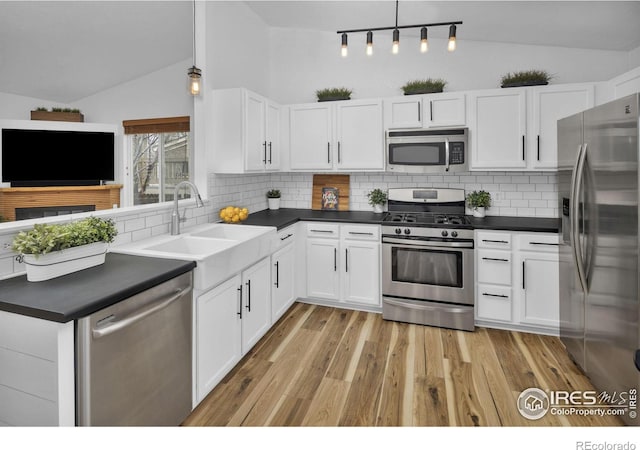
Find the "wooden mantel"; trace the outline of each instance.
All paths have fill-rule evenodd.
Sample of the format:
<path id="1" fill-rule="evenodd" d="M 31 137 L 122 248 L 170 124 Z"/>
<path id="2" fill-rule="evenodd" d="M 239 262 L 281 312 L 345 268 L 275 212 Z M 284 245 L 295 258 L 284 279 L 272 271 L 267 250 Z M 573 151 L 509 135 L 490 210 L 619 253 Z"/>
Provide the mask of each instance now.
<path id="1" fill-rule="evenodd" d="M 15 208 L 30 208 L 60 206 L 95 205 L 96 210 L 112 209 L 114 205 L 120 206 L 120 191 L 123 185 L 117 184 L 112 185 L 92 186 L 33 187 L 20 187 L 0 188 L 0 215 L 6 219 L 12 221 L 16 220 Z"/>

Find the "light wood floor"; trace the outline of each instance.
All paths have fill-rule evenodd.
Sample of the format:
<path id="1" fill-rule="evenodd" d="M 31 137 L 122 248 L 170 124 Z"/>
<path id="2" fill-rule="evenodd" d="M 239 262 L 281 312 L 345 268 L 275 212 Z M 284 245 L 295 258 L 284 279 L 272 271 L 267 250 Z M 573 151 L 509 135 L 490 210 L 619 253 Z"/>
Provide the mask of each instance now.
<path id="1" fill-rule="evenodd" d="M 380 314 L 375 314 L 296 303 L 254 348 L 188 417 L 183 425 L 194 426 L 490 426 L 622 425 L 618 419 L 611 417 L 554 416 L 549 413 L 540 420 L 531 421 L 519 416 L 515 401 L 522 390 L 531 387 L 567 391 L 593 389 L 589 381 L 570 360 L 558 338 L 482 328 L 466 332 L 384 321 Z"/>

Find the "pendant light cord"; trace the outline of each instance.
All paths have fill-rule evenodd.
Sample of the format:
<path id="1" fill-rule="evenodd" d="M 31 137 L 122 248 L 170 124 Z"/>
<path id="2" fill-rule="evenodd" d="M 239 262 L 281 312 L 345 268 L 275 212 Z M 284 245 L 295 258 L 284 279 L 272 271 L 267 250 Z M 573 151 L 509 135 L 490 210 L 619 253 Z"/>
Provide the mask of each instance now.
<path id="1" fill-rule="evenodd" d="M 195 5 L 196 0 L 193 0 L 193 65 L 195 68 L 196 64 L 196 3 Z"/>
<path id="2" fill-rule="evenodd" d="M 396 0 L 395 17 L 395 27 L 397 30 L 398 26 L 398 6 L 399 0 Z"/>

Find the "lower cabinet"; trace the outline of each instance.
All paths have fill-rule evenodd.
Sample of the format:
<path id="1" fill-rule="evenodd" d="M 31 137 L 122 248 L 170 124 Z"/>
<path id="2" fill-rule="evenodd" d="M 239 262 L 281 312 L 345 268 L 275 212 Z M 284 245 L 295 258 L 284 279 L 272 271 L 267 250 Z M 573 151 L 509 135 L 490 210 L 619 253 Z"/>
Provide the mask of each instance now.
<path id="1" fill-rule="evenodd" d="M 559 331 L 559 271 L 558 238 L 557 234 L 541 233 L 525 233 L 478 230 L 476 234 L 476 325 L 527 331 L 557 335 Z"/>
<path id="2" fill-rule="evenodd" d="M 272 305 L 271 318 L 273 324 L 285 313 L 295 300 L 295 248 L 293 242 L 273 254 L 271 259 L 272 263 L 272 280 L 271 284 L 272 296 Z"/>
<path id="3" fill-rule="evenodd" d="M 380 256 L 379 227 L 375 225 L 345 225 L 309 223 L 307 227 L 306 258 L 307 298 L 325 300 L 336 305 L 379 308 L 381 304 L 380 287 Z"/>
<path id="4" fill-rule="evenodd" d="M 267 257 L 239 274 L 198 297 L 196 301 L 196 404 L 202 400 L 269 329 L 271 321 L 270 257 Z"/>

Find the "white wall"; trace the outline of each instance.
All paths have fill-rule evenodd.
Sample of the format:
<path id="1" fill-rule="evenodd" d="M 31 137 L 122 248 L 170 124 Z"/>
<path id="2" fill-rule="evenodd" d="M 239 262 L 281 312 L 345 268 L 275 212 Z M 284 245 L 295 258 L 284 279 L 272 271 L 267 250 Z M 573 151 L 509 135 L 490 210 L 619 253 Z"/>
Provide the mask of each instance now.
<path id="1" fill-rule="evenodd" d="M 401 86 L 410 80 L 421 78 L 443 78 L 449 82 L 444 91 L 456 91 L 499 87 L 501 75 L 511 71 L 530 69 L 544 69 L 554 75 L 552 83 L 590 82 L 607 80 L 627 70 L 629 54 L 625 52 L 577 49 L 569 48 L 467 41 L 461 36 L 458 41 L 458 49 L 452 53 L 446 51 L 446 40 L 430 39 L 429 53 L 421 54 L 418 48 L 418 36 L 401 38 L 399 55 L 391 55 L 390 50 L 391 37 L 381 33 L 374 36 L 374 53 L 372 57 L 365 56 L 365 33 L 349 35 L 349 54 L 347 58 L 342 58 L 339 51 L 340 41 L 337 33 L 273 28 L 271 32 L 271 97 L 282 103 L 316 102 L 315 90 L 327 87 L 344 86 L 353 89 L 352 98 L 364 98 L 402 95 Z"/>
<path id="2" fill-rule="evenodd" d="M 627 69 L 630 70 L 637 67 L 640 67 L 640 47 L 636 47 L 638 48 L 632 50 L 628 52 L 628 65 Z"/>
<path id="3" fill-rule="evenodd" d="M 81 110 L 85 116 L 85 122 L 112 123 L 121 126 L 123 120 L 193 115 L 193 99 L 187 92 L 187 71 L 192 63 L 190 58 L 167 67 L 77 101 L 72 106 Z"/>
<path id="4" fill-rule="evenodd" d="M 52 108 L 53 107 L 71 107 L 68 105 L 59 103 L 55 103 L 48 100 L 41 99 L 0 92 L 0 119 L 17 120 L 30 120 L 30 111 L 40 107 Z"/>
<path id="5" fill-rule="evenodd" d="M 242 2 L 215 1 L 206 3 L 206 46 L 207 50 L 206 61 L 206 70 L 204 74 L 208 88 L 245 87 L 263 95 L 269 96 L 270 75 L 269 38 L 269 29 L 263 21 L 247 6 Z"/>

